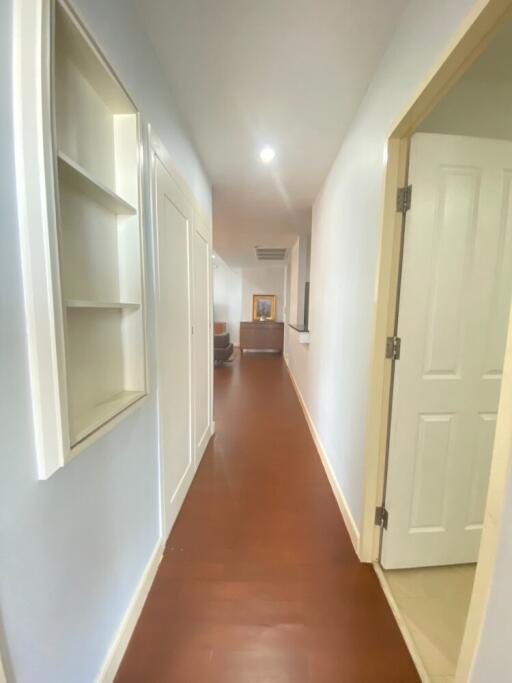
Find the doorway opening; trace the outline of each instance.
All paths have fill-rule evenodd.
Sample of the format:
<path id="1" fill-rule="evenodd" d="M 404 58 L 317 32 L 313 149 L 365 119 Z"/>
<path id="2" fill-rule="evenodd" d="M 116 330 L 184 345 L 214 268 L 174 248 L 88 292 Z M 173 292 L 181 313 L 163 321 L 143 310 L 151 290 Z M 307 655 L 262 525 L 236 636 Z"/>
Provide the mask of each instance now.
<path id="1" fill-rule="evenodd" d="M 377 316 L 375 341 L 377 346 L 379 323 L 391 336 L 388 368 L 373 368 L 373 379 L 380 377 L 380 397 L 389 396 L 384 414 L 373 425 L 373 439 L 381 454 L 371 485 L 377 488 L 379 530 L 363 532 L 361 558 L 374 560 L 379 577 L 424 680 L 468 680 L 489 583 L 493 540 L 487 532 L 484 569 L 476 574 L 489 505 L 500 506 L 491 480 L 498 476 L 494 443 L 500 423 L 500 395 L 507 345 L 512 294 L 512 113 L 512 24 L 493 2 L 487 9 L 494 7 L 494 17 L 482 12 L 479 38 L 476 21 L 467 33 L 471 35 L 450 78 L 441 72 L 457 52 L 455 48 L 434 78 L 442 73 L 427 102 L 412 105 L 403 132 L 390 141 L 391 158 L 387 181 L 412 189 L 410 207 L 405 203 L 395 221 L 387 255 L 382 249 L 379 297 L 387 297 L 387 325 Z"/>
<path id="2" fill-rule="evenodd" d="M 380 561 L 396 601 L 403 614 L 428 672 L 432 675 L 454 675 L 470 599 L 483 524 L 498 407 L 512 289 L 512 124 L 506 140 L 453 133 L 417 132 L 411 139 L 408 176 L 415 198 L 406 217 L 397 334 L 401 341 L 400 359 L 395 362 L 390 426 L 385 506 L 391 521 L 381 536 Z M 480 108 L 477 96 L 483 85 L 475 76 L 485 72 L 484 65 L 494 58 L 495 50 L 489 48 L 424 122 L 421 131 L 437 128 L 483 132 L 499 134 L 499 119 L 508 115 L 495 99 L 494 122 L 484 113 L 472 129 L 463 111 L 471 104 L 473 110 Z M 512 43 L 509 28 L 495 41 Z M 476 98 L 470 103 L 460 95 L 467 88 Z M 512 107 L 512 79 L 507 90 Z M 492 107 L 490 92 L 484 104 Z"/>

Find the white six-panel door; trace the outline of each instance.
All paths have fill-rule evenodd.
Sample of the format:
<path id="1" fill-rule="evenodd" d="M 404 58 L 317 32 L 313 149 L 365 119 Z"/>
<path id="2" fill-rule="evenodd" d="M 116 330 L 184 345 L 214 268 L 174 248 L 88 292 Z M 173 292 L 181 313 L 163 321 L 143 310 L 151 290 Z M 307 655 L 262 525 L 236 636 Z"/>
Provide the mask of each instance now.
<path id="1" fill-rule="evenodd" d="M 158 381 L 159 419 L 164 530 L 166 536 L 172 527 L 195 471 L 194 464 L 192 426 L 192 343 L 191 284 L 191 242 L 192 210 L 182 192 L 161 162 L 156 158 L 156 210 L 157 312 Z"/>
<path id="2" fill-rule="evenodd" d="M 389 517 L 381 548 L 381 564 L 386 568 L 424 566 L 472 562 L 477 559 L 489 474 L 512 287 L 512 142 L 430 134 L 417 134 L 412 138 L 409 175 L 413 190 L 412 206 L 406 220 L 398 334 L 402 340 L 400 360 L 396 361 L 387 480 L 386 501 Z"/>

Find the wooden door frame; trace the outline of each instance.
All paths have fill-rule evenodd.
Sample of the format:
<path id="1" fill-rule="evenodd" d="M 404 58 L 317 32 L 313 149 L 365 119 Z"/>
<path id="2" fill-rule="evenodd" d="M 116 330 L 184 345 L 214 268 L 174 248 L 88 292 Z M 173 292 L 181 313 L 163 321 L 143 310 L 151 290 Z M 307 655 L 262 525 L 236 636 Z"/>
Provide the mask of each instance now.
<path id="1" fill-rule="evenodd" d="M 375 509 L 382 501 L 385 478 L 385 469 L 392 374 L 392 363 L 384 357 L 386 337 L 394 335 L 397 301 L 402 230 L 402 214 L 396 212 L 396 189 L 406 184 L 409 141 L 418 126 L 484 49 L 512 11 L 512 0 L 479 0 L 453 38 L 449 46 L 420 87 L 389 135 L 382 210 L 374 318 L 365 456 L 363 514 L 359 551 L 360 561 L 373 562 L 378 560 L 380 537 L 379 529 L 375 524 Z M 507 417 L 512 410 L 512 316 L 508 334 L 487 501 L 477 571 L 455 681 L 468 681 L 483 624 L 497 548 L 507 473 L 512 460 L 512 425 L 507 424 Z"/>

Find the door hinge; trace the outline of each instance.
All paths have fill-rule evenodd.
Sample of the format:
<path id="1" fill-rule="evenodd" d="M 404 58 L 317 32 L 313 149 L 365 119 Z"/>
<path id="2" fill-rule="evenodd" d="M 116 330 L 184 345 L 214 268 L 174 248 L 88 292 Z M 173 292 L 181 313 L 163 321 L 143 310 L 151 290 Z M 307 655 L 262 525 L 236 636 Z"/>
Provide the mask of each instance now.
<path id="1" fill-rule="evenodd" d="M 401 338 L 396 336 L 387 337 L 386 342 L 386 350 L 385 357 L 388 359 L 397 360 L 400 358 L 401 344 Z"/>
<path id="2" fill-rule="evenodd" d="M 397 193 L 397 197 L 396 208 L 397 212 L 404 214 L 411 208 L 412 190 L 412 184 L 404 187 L 398 188 Z"/>
<path id="3" fill-rule="evenodd" d="M 383 506 L 377 506 L 375 512 L 375 525 L 380 527 L 387 530 L 388 522 L 388 513 L 387 509 Z"/>

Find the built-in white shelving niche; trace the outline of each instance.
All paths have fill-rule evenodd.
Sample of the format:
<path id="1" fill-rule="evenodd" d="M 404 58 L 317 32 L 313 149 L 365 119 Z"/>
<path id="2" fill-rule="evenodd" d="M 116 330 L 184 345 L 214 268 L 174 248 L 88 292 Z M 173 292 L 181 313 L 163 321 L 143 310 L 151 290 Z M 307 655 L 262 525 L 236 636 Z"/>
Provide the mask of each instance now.
<path id="1" fill-rule="evenodd" d="M 15 52 L 17 125 L 16 134 L 16 154 L 32 393 L 39 476 L 45 479 L 126 415 L 147 393 L 144 309 L 143 247 L 141 223 L 141 148 L 138 111 L 68 4 L 49 0 L 25 0 L 17 10 L 16 48 Z M 34 93 L 41 93 L 41 100 L 34 103 Z"/>

